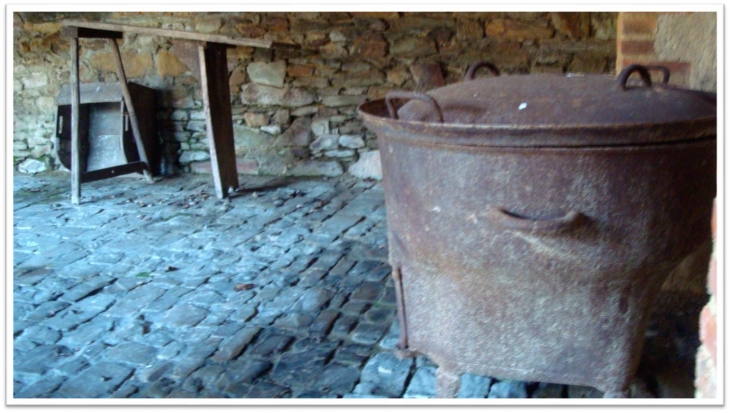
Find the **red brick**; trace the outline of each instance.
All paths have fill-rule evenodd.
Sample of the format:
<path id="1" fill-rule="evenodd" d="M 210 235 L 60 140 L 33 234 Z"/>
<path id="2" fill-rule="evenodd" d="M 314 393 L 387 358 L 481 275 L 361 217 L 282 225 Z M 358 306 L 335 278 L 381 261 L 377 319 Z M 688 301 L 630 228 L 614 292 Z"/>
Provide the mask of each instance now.
<path id="1" fill-rule="evenodd" d="M 618 42 L 618 53 L 626 55 L 639 55 L 654 54 L 654 41 L 623 40 Z"/>
<path id="2" fill-rule="evenodd" d="M 712 398 L 716 397 L 716 368 L 709 359 L 707 352 L 704 347 L 701 347 L 697 354 L 695 377 L 696 397 L 701 398 Z"/>
<path id="3" fill-rule="evenodd" d="M 709 272 L 708 277 L 708 289 L 711 295 L 716 296 L 717 294 L 717 262 L 714 256 L 713 256 L 710 262 Z"/>
<path id="4" fill-rule="evenodd" d="M 710 354 L 713 362 L 717 366 L 717 323 L 716 317 L 712 313 L 708 305 L 702 311 L 700 317 L 700 337 L 703 344 Z"/>
<path id="5" fill-rule="evenodd" d="M 634 13 L 627 12 L 623 13 L 620 13 L 617 23 L 617 29 L 619 34 L 628 36 L 637 35 L 653 35 L 656 33 L 658 17 L 658 13 Z"/>
<path id="6" fill-rule="evenodd" d="M 712 204 L 712 239 L 718 238 L 717 237 L 717 201 L 713 201 Z"/>

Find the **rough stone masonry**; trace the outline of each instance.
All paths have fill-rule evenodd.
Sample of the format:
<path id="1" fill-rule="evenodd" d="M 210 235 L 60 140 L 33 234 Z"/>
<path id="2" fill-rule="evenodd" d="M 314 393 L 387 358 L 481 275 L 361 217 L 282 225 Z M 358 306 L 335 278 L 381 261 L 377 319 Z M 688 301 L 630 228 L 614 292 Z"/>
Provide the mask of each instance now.
<path id="1" fill-rule="evenodd" d="M 483 59 L 492 62 L 504 73 L 568 72 L 609 73 L 615 66 L 616 13 L 590 12 L 483 12 L 461 13 L 439 12 L 271 12 L 206 13 L 178 12 L 152 13 L 122 12 L 88 13 L 53 12 L 22 12 L 13 14 L 13 161 L 16 171 L 31 174 L 62 167 L 54 152 L 55 100 L 61 86 L 69 82 L 70 62 L 68 41 L 60 33 L 60 20 L 68 19 L 114 23 L 300 43 L 302 50 L 286 51 L 239 47 L 228 50 L 229 82 L 231 89 L 236 154 L 239 173 L 281 176 L 338 176 L 348 172 L 362 178 L 379 178 L 376 137 L 365 129 L 355 112 L 357 104 L 384 96 L 389 89 L 426 90 L 460 81 L 469 65 Z M 196 44 L 167 38 L 127 34 L 120 46 L 128 80 L 157 89 L 157 116 L 165 173 L 211 171 L 201 99 Z M 110 47 L 105 40 L 81 40 L 80 73 L 81 82 L 108 82 L 117 81 Z"/>

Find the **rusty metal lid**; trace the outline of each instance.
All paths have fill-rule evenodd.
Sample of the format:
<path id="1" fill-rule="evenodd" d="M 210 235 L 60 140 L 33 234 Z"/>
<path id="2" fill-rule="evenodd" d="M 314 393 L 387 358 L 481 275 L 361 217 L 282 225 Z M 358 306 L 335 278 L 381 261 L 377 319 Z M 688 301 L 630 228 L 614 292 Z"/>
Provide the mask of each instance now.
<path id="1" fill-rule="evenodd" d="M 397 118 L 410 121 L 451 124 L 559 127 L 572 126 L 611 126 L 631 124 L 649 124 L 716 119 L 716 103 L 714 94 L 678 88 L 668 85 L 669 72 L 666 68 L 635 65 L 626 68 L 617 78 L 603 75 L 566 75 L 544 74 L 499 76 L 474 78 L 475 69 L 486 66 L 495 74 L 499 73 L 492 65 L 483 62 L 472 66 L 465 77 L 465 81 L 433 90 L 426 94 L 394 91 L 389 93 L 386 102 L 393 117 L 395 99 L 410 100 L 397 110 Z M 661 84 L 652 83 L 648 70 L 664 71 L 664 80 Z M 635 73 L 640 75 L 639 83 L 628 77 Z"/>

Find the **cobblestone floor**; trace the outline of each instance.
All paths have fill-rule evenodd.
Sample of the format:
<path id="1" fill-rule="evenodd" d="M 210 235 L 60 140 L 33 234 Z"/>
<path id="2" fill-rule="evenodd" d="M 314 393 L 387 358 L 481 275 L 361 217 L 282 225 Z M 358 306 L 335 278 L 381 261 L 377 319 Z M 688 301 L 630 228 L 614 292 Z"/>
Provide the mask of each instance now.
<path id="1" fill-rule="evenodd" d="M 51 174 L 13 177 L 13 397 L 18 398 L 423 398 L 434 397 L 434 365 L 426 358 L 399 360 L 392 353 L 398 338 L 394 291 L 387 262 L 386 228 L 382 189 L 379 183 L 350 180 L 290 180 L 242 176 L 243 185 L 228 201 L 215 198 L 211 176 L 186 176 L 161 180 L 151 185 L 139 179 L 122 177 L 82 185 L 82 204 L 74 207 L 69 200 L 69 174 Z M 601 397 L 598 391 L 582 387 L 507 381 L 465 374 L 459 397 Z M 655 398 L 659 391 L 639 384 L 637 396 Z"/>

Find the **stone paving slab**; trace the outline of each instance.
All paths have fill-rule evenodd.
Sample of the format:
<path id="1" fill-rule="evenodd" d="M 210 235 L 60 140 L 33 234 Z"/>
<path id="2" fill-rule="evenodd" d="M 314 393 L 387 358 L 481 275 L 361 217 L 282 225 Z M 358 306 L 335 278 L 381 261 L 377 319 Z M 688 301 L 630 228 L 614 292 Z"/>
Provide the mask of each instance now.
<path id="1" fill-rule="evenodd" d="M 162 179 L 150 185 L 137 178 L 121 177 L 83 185 L 82 205 L 69 204 L 69 175 L 61 172 L 34 176 L 14 175 L 13 202 L 13 397 L 24 398 L 434 398 L 436 366 L 425 358 L 399 360 L 394 353 L 398 338 L 394 289 L 387 260 L 386 222 L 381 185 L 375 182 L 350 180 L 290 180 L 268 177 L 241 177 L 242 187 L 227 200 L 216 200 L 210 176 L 189 176 Z M 601 397 L 600 392 L 587 388 L 541 383 L 516 382 L 464 374 L 459 398 L 538 397 Z M 656 397 L 659 391 L 645 385 L 644 397 Z"/>

